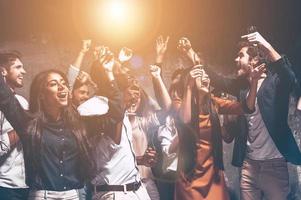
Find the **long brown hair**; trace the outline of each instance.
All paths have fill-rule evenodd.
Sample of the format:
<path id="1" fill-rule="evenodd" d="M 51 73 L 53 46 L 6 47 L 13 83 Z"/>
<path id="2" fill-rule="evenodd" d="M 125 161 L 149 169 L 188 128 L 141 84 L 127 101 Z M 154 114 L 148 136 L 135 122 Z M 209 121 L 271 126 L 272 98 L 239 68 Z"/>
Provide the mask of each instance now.
<path id="1" fill-rule="evenodd" d="M 187 125 L 181 122 L 179 123 L 177 127 L 179 131 L 180 143 L 180 147 L 182 156 L 179 159 L 179 163 L 186 175 L 193 178 L 193 170 L 196 164 L 196 154 L 197 156 L 196 148 L 196 144 L 199 136 L 199 116 L 201 110 L 204 113 L 209 115 L 209 119 L 211 123 L 211 127 L 212 151 L 214 164 L 214 168 L 223 170 L 224 168 L 223 161 L 222 142 L 220 122 L 217 113 L 214 103 L 211 98 L 211 93 L 207 94 L 202 104 L 203 105 L 199 105 L 198 92 L 196 86 L 194 86 L 192 95 L 191 104 L 191 122 Z M 184 94 L 185 86 L 188 82 L 189 72 L 192 68 L 188 68 L 182 74 L 179 86 L 179 92 L 182 97 Z M 219 181 L 217 178 L 215 181 Z"/>
<path id="2" fill-rule="evenodd" d="M 27 131 L 30 141 L 29 149 L 26 149 L 25 156 L 32 161 L 30 164 L 31 165 L 30 169 L 38 171 L 40 168 L 40 161 L 41 139 L 41 135 L 43 126 L 47 121 L 46 114 L 47 114 L 43 107 L 43 100 L 42 95 L 45 90 L 47 83 L 47 78 L 49 74 L 53 73 L 58 74 L 68 83 L 68 81 L 64 73 L 58 70 L 50 69 L 52 70 L 43 71 L 36 75 L 31 85 L 30 89 L 29 108 L 29 112 L 32 118 L 29 122 L 27 127 Z M 82 164 L 85 165 L 84 170 L 88 171 L 88 174 L 83 175 L 83 179 L 88 177 L 85 175 L 90 175 L 92 168 L 93 164 L 92 159 L 89 159 L 90 151 L 90 145 L 86 135 L 86 130 L 84 126 L 76 109 L 72 105 L 70 100 L 67 106 L 62 109 L 61 117 L 65 126 L 71 130 L 75 138 L 80 149 L 80 153 Z"/>

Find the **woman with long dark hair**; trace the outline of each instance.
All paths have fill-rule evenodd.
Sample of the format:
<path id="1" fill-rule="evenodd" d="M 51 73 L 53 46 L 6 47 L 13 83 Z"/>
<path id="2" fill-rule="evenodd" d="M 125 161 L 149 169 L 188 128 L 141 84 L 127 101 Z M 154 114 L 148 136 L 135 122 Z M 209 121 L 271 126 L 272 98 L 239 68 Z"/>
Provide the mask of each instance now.
<path id="1" fill-rule="evenodd" d="M 118 120 L 122 120 L 121 103 L 120 93 L 115 86 L 117 84 L 112 84 L 112 101 L 109 101 L 110 108 L 108 113 L 102 116 L 93 119 L 89 118 L 86 123 L 93 126 L 87 126 L 72 105 L 69 96 L 68 82 L 64 74 L 57 70 L 47 70 L 36 75 L 31 85 L 30 91 L 29 112 L 24 111 L 6 84 L 2 76 L 0 76 L 0 108 L 19 135 L 24 147 L 26 175 L 26 181 L 30 188 L 30 192 L 29 199 L 79 199 L 78 190 L 83 188 L 84 182 L 92 176 L 93 170 L 93 161 L 89 158 L 90 152 L 90 146 L 87 137 L 87 133 L 91 134 L 99 132 L 105 132 L 115 124 Z M 98 122 L 93 123 L 94 119 Z M 107 72 L 108 74 L 113 72 Z"/>
<path id="2" fill-rule="evenodd" d="M 211 199 L 228 200 L 229 198 L 226 187 L 223 171 L 224 168 L 223 163 L 222 138 L 221 129 L 218 114 L 242 114 L 245 112 L 253 112 L 255 106 L 255 102 L 258 74 L 262 73 L 263 69 L 259 69 L 252 79 L 252 86 L 246 102 L 242 103 L 222 99 L 212 96 L 210 92 L 210 80 L 208 76 L 200 66 L 196 66 L 191 69 L 186 70 L 186 74 L 184 74 L 182 79 L 183 91 L 183 98 L 179 114 L 179 116 L 183 124 L 178 124 L 179 136 L 179 163 L 178 167 L 179 173 L 179 179 L 176 183 L 175 199 L 181 200 L 204 199 L 210 200 Z"/>

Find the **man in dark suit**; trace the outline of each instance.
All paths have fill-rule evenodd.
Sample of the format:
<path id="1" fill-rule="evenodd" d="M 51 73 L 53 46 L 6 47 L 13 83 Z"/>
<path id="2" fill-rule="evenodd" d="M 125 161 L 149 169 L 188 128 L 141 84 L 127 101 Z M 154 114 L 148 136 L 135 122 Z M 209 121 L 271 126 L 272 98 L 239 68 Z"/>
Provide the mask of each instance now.
<path id="1" fill-rule="evenodd" d="M 244 42 L 240 43 L 238 55 L 235 61 L 239 69 L 237 77 L 232 79 L 218 75 L 211 69 L 207 66 L 205 69 L 211 80 L 212 86 L 218 89 L 237 96 L 240 101 L 245 101 L 247 95 L 249 91 L 249 84 L 246 77 L 254 67 L 264 62 L 267 64 L 267 70 L 264 76 L 259 80 L 256 104 L 256 109 L 254 113 L 245 115 L 238 119 L 240 130 L 235 139 L 232 164 L 238 167 L 242 167 L 241 174 L 241 199 L 246 200 L 255 200 L 262 199 L 263 195 L 266 199 L 281 200 L 286 199 L 289 192 L 289 179 L 287 165 L 286 161 L 297 165 L 301 165 L 301 154 L 287 122 L 289 97 L 296 80 L 290 64 L 287 58 L 279 54 L 257 31 L 250 34 L 243 36 Z M 196 56 L 190 56 L 194 55 L 190 49 L 186 55 L 191 58 L 192 62 L 196 60 Z"/>

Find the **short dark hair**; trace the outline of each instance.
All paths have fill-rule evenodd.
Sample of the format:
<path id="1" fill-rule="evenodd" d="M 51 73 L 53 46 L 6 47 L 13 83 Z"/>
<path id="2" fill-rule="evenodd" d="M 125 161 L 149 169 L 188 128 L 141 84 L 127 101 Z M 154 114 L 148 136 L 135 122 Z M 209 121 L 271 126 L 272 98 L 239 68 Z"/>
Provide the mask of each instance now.
<path id="1" fill-rule="evenodd" d="M 15 59 L 20 59 L 21 55 L 20 52 L 16 51 L 6 51 L 4 52 L 0 52 L 0 67 L 7 67 L 7 65 L 11 63 L 11 62 L 17 60 Z"/>
<path id="2" fill-rule="evenodd" d="M 246 41 L 240 41 L 238 44 L 238 48 L 241 49 L 245 47 L 249 48 L 248 49 L 247 52 L 250 57 L 250 60 L 254 58 L 258 58 L 259 62 L 261 63 L 266 62 L 266 53 L 260 48 L 257 47 L 259 46 L 255 46 L 251 43 Z"/>

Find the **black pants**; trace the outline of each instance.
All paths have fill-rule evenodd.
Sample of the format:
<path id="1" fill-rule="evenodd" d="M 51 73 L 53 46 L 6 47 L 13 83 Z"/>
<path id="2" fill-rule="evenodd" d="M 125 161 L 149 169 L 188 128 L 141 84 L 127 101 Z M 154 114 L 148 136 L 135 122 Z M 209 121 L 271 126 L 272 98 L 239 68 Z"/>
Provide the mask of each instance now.
<path id="1" fill-rule="evenodd" d="M 174 200 L 175 185 L 176 177 L 176 173 L 174 172 L 169 172 L 162 175 L 161 178 L 156 180 L 156 183 L 160 197 L 161 200 Z"/>
<path id="2" fill-rule="evenodd" d="M 0 199 L 3 200 L 27 200 L 29 192 L 29 188 L 25 188 L 15 189 L 10 188 L 0 187 Z"/>

